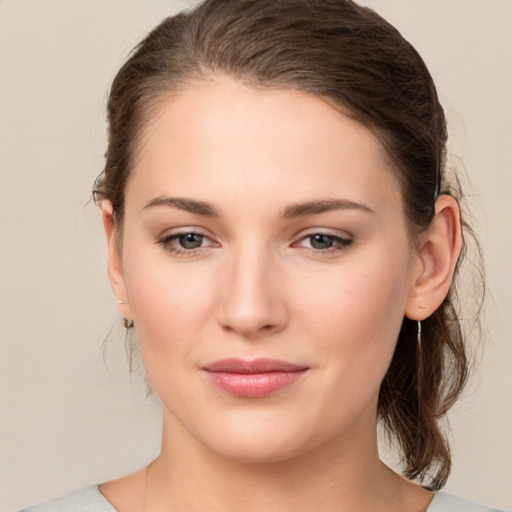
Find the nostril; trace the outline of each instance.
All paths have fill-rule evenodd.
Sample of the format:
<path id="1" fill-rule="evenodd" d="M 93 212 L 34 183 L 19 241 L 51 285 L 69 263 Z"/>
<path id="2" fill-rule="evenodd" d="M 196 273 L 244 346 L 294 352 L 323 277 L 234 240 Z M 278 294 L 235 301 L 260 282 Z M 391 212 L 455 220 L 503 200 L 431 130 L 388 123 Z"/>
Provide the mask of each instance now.
<path id="1" fill-rule="evenodd" d="M 222 326 L 224 330 L 228 331 L 241 332 L 246 332 L 246 334 L 252 333 L 263 332 L 268 332 L 276 329 L 276 325 L 270 324 L 263 325 L 259 327 L 251 326 L 237 326 L 226 324 Z"/>

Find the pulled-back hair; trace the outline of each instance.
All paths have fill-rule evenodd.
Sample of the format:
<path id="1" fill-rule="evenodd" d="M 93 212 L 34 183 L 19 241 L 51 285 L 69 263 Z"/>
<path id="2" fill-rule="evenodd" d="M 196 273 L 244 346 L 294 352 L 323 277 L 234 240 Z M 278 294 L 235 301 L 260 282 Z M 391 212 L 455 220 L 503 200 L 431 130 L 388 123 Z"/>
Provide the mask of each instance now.
<path id="1" fill-rule="evenodd" d="M 96 202 L 106 199 L 112 202 L 117 233 L 121 233 L 124 215 L 124 192 L 145 127 L 164 101 L 193 82 L 209 80 L 223 74 L 256 87 L 298 90 L 320 97 L 339 110 L 359 121 L 371 130 L 385 147 L 394 165 L 403 195 L 405 214 L 411 238 L 429 226 L 433 219 L 435 201 L 439 194 L 449 192 L 444 177 L 447 134 L 446 120 L 432 79 L 421 57 L 396 29 L 373 11 L 348 0 L 207 0 L 194 9 L 166 19 L 137 46 L 114 80 L 108 102 L 109 141 L 104 170 L 95 183 L 94 194 Z M 438 423 L 461 393 L 468 377 L 468 364 L 460 324 L 455 306 L 455 289 L 453 285 L 442 305 L 422 324 L 421 346 L 417 342 L 416 322 L 404 318 L 393 359 L 381 386 L 378 407 L 379 418 L 401 453 L 404 476 L 421 481 L 435 490 L 443 486 L 450 472 L 451 462 L 449 444 Z"/>

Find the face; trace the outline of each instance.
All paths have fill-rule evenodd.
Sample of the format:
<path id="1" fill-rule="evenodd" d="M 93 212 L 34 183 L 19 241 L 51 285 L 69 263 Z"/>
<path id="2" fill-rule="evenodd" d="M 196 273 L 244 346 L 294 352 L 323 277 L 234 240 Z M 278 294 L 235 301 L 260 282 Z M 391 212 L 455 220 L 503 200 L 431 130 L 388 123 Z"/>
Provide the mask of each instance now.
<path id="1" fill-rule="evenodd" d="M 111 278 L 116 296 L 130 303 L 122 312 L 134 319 L 141 355 L 150 383 L 164 406 L 164 428 L 179 432 L 180 442 L 198 445 L 226 456 L 244 460 L 282 460 L 323 447 L 354 446 L 374 438 L 378 389 L 390 362 L 416 273 L 416 254 L 407 233 L 401 193 L 384 149 L 366 127 L 338 112 L 318 98 L 297 91 L 254 89 L 224 77 L 189 89 L 170 99 L 148 126 L 127 186 L 122 255 L 111 257 Z"/>

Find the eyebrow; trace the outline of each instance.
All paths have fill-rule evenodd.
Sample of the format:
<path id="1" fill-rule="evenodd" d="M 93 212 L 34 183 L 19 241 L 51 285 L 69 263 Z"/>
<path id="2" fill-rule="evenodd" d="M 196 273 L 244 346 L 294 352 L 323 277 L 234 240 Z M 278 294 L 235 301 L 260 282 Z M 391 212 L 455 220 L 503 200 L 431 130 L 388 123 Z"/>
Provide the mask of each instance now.
<path id="1" fill-rule="evenodd" d="M 284 219 L 289 219 L 314 215 L 337 210 L 359 210 L 374 214 L 376 212 L 364 204 L 354 202 L 349 200 L 335 199 L 322 199 L 324 200 L 311 201 L 289 205 L 281 212 L 280 217 Z M 145 209 L 160 206 L 172 207 L 198 215 L 215 218 L 220 218 L 220 215 L 215 207 L 209 203 L 188 198 L 172 197 L 165 197 L 161 196 L 151 200 L 142 208 Z"/>
<path id="2" fill-rule="evenodd" d="M 375 213 L 375 211 L 366 205 L 348 200 L 332 199 L 325 199 L 316 201 L 306 202 L 288 206 L 281 214 L 280 216 L 285 219 L 315 215 L 336 210 L 359 210 L 371 213 Z"/>
<path id="3" fill-rule="evenodd" d="M 191 213 L 208 217 L 213 217 L 218 218 L 220 216 L 217 210 L 210 204 L 206 202 L 194 200 L 186 198 L 172 197 L 156 197 L 148 202 L 143 208 L 144 209 L 160 206 L 167 206 L 190 212 Z"/>

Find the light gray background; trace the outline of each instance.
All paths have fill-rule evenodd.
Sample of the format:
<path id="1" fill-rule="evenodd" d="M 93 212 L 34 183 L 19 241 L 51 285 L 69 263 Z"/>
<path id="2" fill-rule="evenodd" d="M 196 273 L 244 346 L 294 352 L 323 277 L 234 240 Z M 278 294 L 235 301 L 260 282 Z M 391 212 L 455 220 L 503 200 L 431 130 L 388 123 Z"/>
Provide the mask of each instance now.
<path id="1" fill-rule="evenodd" d="M 0 0 L 0 390 L 0 510 L 9 511 L 135 470 L 158 454 L 160 413 L 154 399 L 145 400 L 143 379 L 128 376 L 121 329 L 114 328 L 106 345 L 107 370 L 103 361 L 102 344 L 111 327 L 120 323 L 106 277 L 103 242 L 98 211 L 87 203 L 94 178 L 101 170 L 105 145 L 104 103 L 109 84 L 129 49 L 161 18 L 192 2 L 165 0 Z M 472 183 L 471 191 L 488 265 L 488 282 L 492 297 L 486 307 L 489 336 L 479 370 L 468 393 L 450 416 L 454 441 L 454 470 L 446 489 L 473 500 L 508 509 L 512 508 L 512 387 L 510 325 L 512 314 L 511 226 L 512 155 L 512 1 L 506 0 L 372 0 L 366 1 L 398 27 L 422 54 L 433 74 L 449 117 L 454 163 L 464 165 Z"/>

